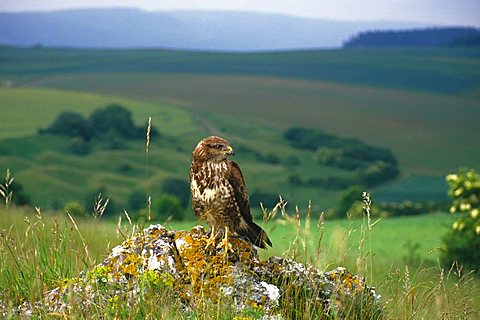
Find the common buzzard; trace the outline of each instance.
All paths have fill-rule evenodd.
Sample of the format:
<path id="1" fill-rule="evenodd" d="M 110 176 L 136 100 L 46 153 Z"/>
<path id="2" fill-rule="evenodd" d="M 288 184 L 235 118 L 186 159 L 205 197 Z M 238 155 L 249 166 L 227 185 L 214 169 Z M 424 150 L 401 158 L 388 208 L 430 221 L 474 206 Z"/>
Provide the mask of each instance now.
<path id="1" fill-rule="evenodd" d="M 227 140 L 216 136 L 211 136 L 200 141 L 192 152 L 193 158 L 190 169 L 190 181 L 193 210 L 197 218 L 204 220 L 212 229 L 211 240 L 216 236 L 215 231 L 225 232 L 225 239 L 230 231 L 248 239 L 257 247 L 266 248 L 266 245 L 272 246 L 270 239 L 261 227 L 254 223 L 251 214 L 247 189 L 238 163 L 226 159 L 228 155 L 234 155 L 234 151 Z"/>

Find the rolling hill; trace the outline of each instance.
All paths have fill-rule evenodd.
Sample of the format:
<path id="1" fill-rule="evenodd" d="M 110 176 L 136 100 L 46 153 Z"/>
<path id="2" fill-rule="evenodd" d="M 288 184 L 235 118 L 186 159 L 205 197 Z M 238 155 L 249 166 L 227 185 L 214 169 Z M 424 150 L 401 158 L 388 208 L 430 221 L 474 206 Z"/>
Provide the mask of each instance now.
<path id="1" fill-rule="evenodd" d="M 48 126 L 61 111 L 72 109 L 87 115 L 94 109 L 115 102 L 123 104 L 131 110 L 137 123 L 142 123 L 151 114 L 165 140 L 158 141 L 159 148 L 151 154 L 152 182 L 156 184 L 167 176 L 186 178 L 190 150 L 197 140 L 206 134 L 222 134 L 239 146 L 240 159 L 250 191 L 259 190 L 286 195 L 295 203 L 303 204 L 310 199 L 323 210 L 333 205 L 338 191 L 307 187 L 295 187 L 288 183 L 289 176 L 343 176 L 343 171 L 316 165 L 311 153 L 292 148 L 281 138 L 284 130 L 293 126 L 313 127 L 348 138 L 354 137 L 370 144 L 390 149 L 400 162 L 402 175 L 401 179 L 375 189 L 376 193 L 390 200 L 409 198 L 420 200 L 445 198 L 444 175 L 463 166 L 479 167 L 480 159 L 477 138 L 479 134 L 480 52 L 474 49 L 337 50 L 242 54 L 151 50 L 123 50 L 25 49 L 2 47 L 0 51 L 0 108 L 3 120 L 0 129 L 1 145 L 10 155 L 2 157 L 2 165 L 13 164 L 20 169 L 19 179 L 33 183 L 25 189 L 44 191 L 36 200 L 46 199 L 54 192 L 42 186 L 55 186 L 73 194 L 87 194 L 79 180 L 91 189 L 111 184 L 121 204 L 132 190 L 146 188 L 143 144 L 130 145 L 129 149 L 113 154 L 108 150 L 97 150 L 94 156 L 78 159 L 67 155 L 61 150 L 66 141 L 57 139 L 38 142 L 30 140 L 38 128 Z M 133 170 L 129 173 L 122 172 L 122 166 L 112 166 L 112 157 L 125 161 Z M 258 151 L 266 157 L 273 154 L 279 157 L 279 163 L 259 162 Z M 299 159 L 299 165 L 292 167 L 287 161 L 292 155 Z M 43 145 L 53 147 L 49 152 L 40 152 Z M 77 167 L 67 179 L 66 173 L 73 166 Z"/>
<path id="2" fill-rule="evenodd" d="M 8 122 L 3 122 L 0 139 L 0 171 L 10 169 L 35 204 L 45 208 L 57 208 L 70 201 L 91 202 L 98 192 L 102 189 L 104 196 L 109 196 L 116 210 L 128 209 L 128 200 L 132 193 L 151 191 L 153 199 L 157 198 L 162 192 L 160 185 L 167 177 L 188 181 L 188 170 L 191 157 L 191 151 L 198 141 L 207 135 L 216 133 L 228 136 L 238 153 L 236 160 L 241 163 L 251 194 L 259 191 L 277 199 L 278 193 L 292 200 L 292 204 L 306 205 L 309 199 L 317 199 L 316 209 L 334 205 L 334 196 L 339 190 L 319 190 L 306 186 L 293 187 L 288 181 L 291 171 L 303 176 L 328 176 L 332 174 L 346 175 L 344 171 L 316 165 L 311 152 L 301 151 L 282 143 L 281 130 L 245 123 L 234 125 L 233 119 L 209 117 L 208 112 L 198 114 L 161 104 L 141 102 L 118 97 L 38 88 L 1 88 L 0 93 L 0 109 Z M 71 139 L 67 137 L 36 134 L 37 129 L 48 127 L 60 112 L 77 111 L 88 116 L 93 110 L 112 103 L 123 105 L 130 110 L 136 123 L 143 124 L 148 116 L 152 116 L 153 124 L 160 132 L 160 137 L 152 139 L 149 151 L 149 162 L 145 161 L 145 141 L 124 141 L 122 148 L 112 148 L 102 144 L 95 146 L 93 152 L 86 155 L 74 155 L 68 149 Z M 273 162 L 258 156 L 278 153 L 278 160 Z M 297 165 L 289 165 L 286 161 L 288 156 L 297 156 Z M 260 141 L 254 140 L 257 135 L 265 137 Z"/>

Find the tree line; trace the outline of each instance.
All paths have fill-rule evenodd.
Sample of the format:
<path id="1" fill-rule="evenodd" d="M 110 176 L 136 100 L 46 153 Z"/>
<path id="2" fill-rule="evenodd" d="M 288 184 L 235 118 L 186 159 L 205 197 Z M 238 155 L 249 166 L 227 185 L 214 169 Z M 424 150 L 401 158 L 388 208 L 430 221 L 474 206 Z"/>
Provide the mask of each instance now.
<path id="1" fill-rule="evenodd" d="M 97 109 L 87 118 L 79 113 L 73 112 L 61 112 L 56 119 L 49 127 L 37 130 L 39 134 L 47 134 L 65 136 L 72 138 L 69 145 L 69 150 L 74 154 L 80 155 L 91 153 L 94 141 L 101 141 L 108 145 L 110 149 L 122 149 L 124 140 L 141 139 L 145 139 L 146 131 L 146 126 L 135 126 L 131 112 L 126 108 L 117 104 L 112 104 L 102 108 Z M 158 136 L 158 131 L 155 127 L 151 127 L 150 137 Z"/>
<path id="2" fill-rule="evenodd" d="M 391 180 L 395 178 L 399 175 L 399 168 L 397 160 L 391 151 L 386 149 L 369 145 L 356 139 L 349 139 L 336 136 L 322 131 L 318 129 L 294 127 L 285 131 L 283 137 L 295 148 L 314 151 L 315 160 L 318 164 L 342 169 L 351 172 L 350 176 L 320 178 L 314 177 L 303 179 L 295 175 L 290 176 L 289 182 L 298 185 L 306 185 L 334 189 L 343 189 L 352 185 L 363 185 L 369 187 L 375 186 Z"/>
<path id="3" fill-rule="evenodd" d="M 344 48 L 371 48 L 394 47 L 427 47 L 450 46 L 480 46 L 480 30 L 475 28 L 467 27 L 452 27 L 450 28 L 431 28 L 408 30 L 398 30 L 368 31 L 359 33 L 346 41 L 343 45 Z"/>

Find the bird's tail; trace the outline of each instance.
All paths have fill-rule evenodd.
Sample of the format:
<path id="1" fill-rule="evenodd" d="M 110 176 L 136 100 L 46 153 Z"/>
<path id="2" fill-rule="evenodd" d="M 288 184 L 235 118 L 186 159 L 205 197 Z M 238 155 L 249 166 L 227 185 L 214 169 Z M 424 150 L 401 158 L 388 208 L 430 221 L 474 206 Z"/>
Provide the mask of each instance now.
<path id="1" fill-rule="evenodd" d="M 272 246 L 271 240 L 268 237 L 265 231 L 258 225 L 253 222 L 251 222 L 248 227 L 248 229 L 241 230 L 240 235 L 247 237 L 255 246 L 265 249 L 268 244 L 271 248 Z"/>

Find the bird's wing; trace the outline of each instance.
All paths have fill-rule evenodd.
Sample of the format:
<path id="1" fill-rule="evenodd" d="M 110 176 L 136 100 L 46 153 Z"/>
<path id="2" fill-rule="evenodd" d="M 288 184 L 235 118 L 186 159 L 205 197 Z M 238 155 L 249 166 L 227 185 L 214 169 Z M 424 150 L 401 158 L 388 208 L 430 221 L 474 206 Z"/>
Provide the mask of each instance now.
<path id="1" fill-rule="evenodd" d="M 241 214 L 247 223 L 252 222 L 253 220 L 250 210 L 249 200 L 248 196 L 248 192 L 245 184 L 244 179 L 239 166 L 236 162 L 231 161 L 231 168 L 228 180 L 232 187 L 234 191 L 235 198 Z"/>

